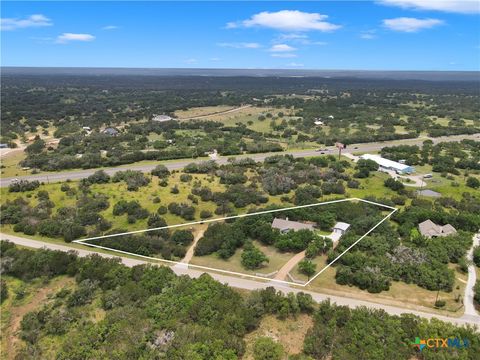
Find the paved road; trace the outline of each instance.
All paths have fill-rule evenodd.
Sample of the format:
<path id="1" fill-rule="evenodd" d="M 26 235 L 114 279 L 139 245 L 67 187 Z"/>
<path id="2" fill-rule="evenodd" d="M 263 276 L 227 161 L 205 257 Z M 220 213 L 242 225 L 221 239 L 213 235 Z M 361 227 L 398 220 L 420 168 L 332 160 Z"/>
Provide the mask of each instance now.
<path id="1" fill-rule="evenodd" d="M 90 169 L 86 170 L 80 170 L 60 172 L 53 173 L 5 178 L 0 178 L 0 187 L 6 187 L 17 179 L 37 180 L 43 182 L 51 182 L 64 181 L 68 179 L 72 180 L 76 180 L 88 177 L 99 169 Z M 368 143 L 358 144 L 352 144 L 343 152 L 367 152 L 378 151 L 385 146 L 402 145 L 420 145 L 428 138 L 423 138 L 399 140 L 385 142 Z M 110 175 L 122 170 L 128 169 L 149 172 L 158 164 L 162 163 L 171 170 L 180 169 L 192 162 L 199 162 L 206 159 L 198 160 L 182 160 L 171 162 L 159 162 L 155 164 L 145 165 L 132 165 L 120 167 L 113 167 L 104 170 Z M 296 150 L 294 151 L 288 151 L 281 153 L 272 153 L 252 154 L 237 156 L 237 158 L 246 157 L 252 158 L 256 161 L 262 161 L 267 157 L 276 154 L 289 154 L 295 157 L 319 156 L 319 152 L 314 150 Z M 432 138 L 432 142 L 436 143 L 444 141 L 448 141 L 452 142 L 464 139 L 476 139 L 480 140 L 480 134 L 464 135 Z M 227 163 L 229 157 L 219 156 L 216 160 L 219 164 L 223 164 Z M 338 150 L 333 147 L 328 147 L 328 153 L 336 154 Z"/>
<path id="2" fill-rule="evenodd" d="M 465 290 L 464 300 L 464 304 L 465 310 L 464 316 L 477 316 L 479 315 L 475 308 L 474 303 L 474 291 L 473 289 L 476 283 L 476 275 L 475 264 L 471 263 L 468 267 L 468 278 Z M 467 261 L 473 261 L 473 251 L 475 247 L 480 245 L 480 232 L 475 234 L 473 238 L 473 244 L 467 254 Z"/>
<path id="3" fill-rule="evenodd" d="M 212 273 L 210 275 L 218 281 L 233 287 L 251 290 L 263 289 L 269 286 L 273 286 L 278 290 L 284 293 L 294 292 L 295 293 L 302 291 L 311 295 L 315 301 L 319 302 L 329 299 L 333 303 L 354 308 L 362 306 L 378 309 L 382 309 L 392 315 L 400 315 L 404 313 L 410 313 L 425 318 L 435 318 L 460 325 L 468 324 L 480 326 L 480 316 L 469 315 L 458 318 L 449 317 L 416 310 L 407 309 L 344 297 L 328 295 L 323 294 L 290 287 L 272 280 L 271 282 L 260 282 L 229 276 Z M 48 248 L 53 250 L 68 251 L 75 250 L 82 257 L 97 253 L 101 256 L 110 258 L 115 257 L 111 255 L 88 250 L 71 248 L 66 245 L 61 245 L 43 242 L 11 235 L 0 233 L 0 238 L 28 247 L 35 248 Z M 178 275 L 187 275 L 191 277 L 197 277 L 205 272 L 189 269 L 187 264 L 181 266 L 177 265 L 170 268 Z M 127 266 L 131 267 L 136 265 L 148 263 L 147 261 L 133 259 L 131 258 L 120 257 L 121 261 Z"/>

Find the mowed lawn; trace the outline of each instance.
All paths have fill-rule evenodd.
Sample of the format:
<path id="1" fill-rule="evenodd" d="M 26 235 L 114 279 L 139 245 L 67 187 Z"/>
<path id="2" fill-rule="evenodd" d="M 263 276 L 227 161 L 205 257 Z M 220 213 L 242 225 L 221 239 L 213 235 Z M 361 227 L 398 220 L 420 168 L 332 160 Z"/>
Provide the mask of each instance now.
<path id="1" fill-rule="evenodd" d="M 256 270 L 246 270 L 241 263 L 241 255 L 243 250 L 241 248 L 236 250 L 235 254 L 230 258 L 226 260 L 221 259 L 215 254 L 204 256 L 194 256 L 189 264 L 191 264 L 209 267 L 236 272 L 251 274 L 259 273 L 264 274 L 268 274 L 277 270 L 287 263 L 289 259 L 295 255 L 294 253 L 282 253 L 272 246 L 266 246 L 257 241 L 253 241 L 254 245 L 260 249 L 269 259 L 269 262 L 265 264 L 265 266 Z"/>

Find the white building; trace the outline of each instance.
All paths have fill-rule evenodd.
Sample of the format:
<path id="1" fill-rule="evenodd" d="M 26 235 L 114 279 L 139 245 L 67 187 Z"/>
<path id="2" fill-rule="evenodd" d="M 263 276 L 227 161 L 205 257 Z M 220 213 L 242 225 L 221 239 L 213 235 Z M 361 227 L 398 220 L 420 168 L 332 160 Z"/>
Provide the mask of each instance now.
<path id="1" fill-rule="evenodd" d="M 378 155 L 369 154 L 365 154 L 360 156 L 361 159 L 367 160 L 371 160 L 375 162 L 382 168 L 388 170 L 392 170 L 400 174 L 411 174 L 416 170 L 411 166 L 387 159 L 382 157 Z"/>
<path id="2" fill-rule="evenodd" d="M 333 228 L 333 232 L 336 233 L 338 233 L 342 235 L 349 229 L 350 225 L 350 224 L 343 222 L 337 222 Z"/>
<path id="3" fill-rule="evenodd" d="M 164 122 L 168 121 L 173 120 L 173 118 L 167 115 L 158 115 L 154 114 L 152 118 L 152 121 L 159 122 Z"/>

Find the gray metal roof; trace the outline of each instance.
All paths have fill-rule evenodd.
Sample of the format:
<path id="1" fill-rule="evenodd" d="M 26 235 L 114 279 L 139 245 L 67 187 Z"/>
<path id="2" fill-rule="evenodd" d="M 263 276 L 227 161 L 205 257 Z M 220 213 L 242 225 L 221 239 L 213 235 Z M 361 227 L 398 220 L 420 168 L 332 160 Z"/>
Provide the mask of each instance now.
<path id="1" fill-rule="evenodd" d="M 291 221 L 287 219 L 275 218 L 272 223 L 272 228 L 274 228 L 278 229 L 282 231 L 292 230 L 296 231 L 304 229 L 310 230 L 314 230 L 314 225 L 312 224 L 302 223 L 304 222 Z"/>

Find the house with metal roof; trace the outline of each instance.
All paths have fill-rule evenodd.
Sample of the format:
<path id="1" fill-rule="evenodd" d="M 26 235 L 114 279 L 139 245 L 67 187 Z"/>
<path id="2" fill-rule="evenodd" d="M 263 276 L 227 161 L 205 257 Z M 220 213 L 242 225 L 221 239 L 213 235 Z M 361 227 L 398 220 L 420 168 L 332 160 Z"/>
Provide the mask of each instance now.
<path id="1" fill-rule="evenodd" d="M 112 136 L 114 136 L 118 135 L 119 131 L 116 129 L 111 127 L 104 129 L 102 133 Z"/>
<path id="2" fill-rule="evenodd" d="M 360 156 L 361 159 L 367 160 L 371 160 L 377 163 L 379 167 L 387 170 L 392 170 L 400 174 L 410 174 L 415 171 L 414 167 L 384 158 L 378 155 L 370 154 L 365 154 Z"/>
<path id="3" fill-rule="evenodd" d="M 305 229 L 308 230 L 313 231 L 314 229 L 314 225 L 312 224 L 295 221 L 290 221 L 287 216 L 287 218 L 286 219 L 278 218 L 274 218 L 273 222 L 272 223 L 272 228 L 278 229 L 281 233 L 285 233 L 291 231 L 296 231 Z"/>
<path id="4" fill-rule="evenodd" d="M 417 225 L 422 236 L 429 238 L 436 237 L 444 237 L 458 233 L 456 230 L 451 224 L 447 224 L 442 226 L 436 224 L 429 219 Z"/>
<path id="5" fill-rule="evenodd" d="M 167 115 L 158 115 L 154 114 L 152 118 L 152 121 L 159 122 L 164 122 L 168 121 L 173 120 L 173 118 Z"/>
<path id="6" fill-rule="evenodd" d="M 342 235 L 349 229 L 350 225 L 350 224 L 343 222 L 338 222 L 334 225 L 333 229 L 333 233 L 338 233 Z"/>

